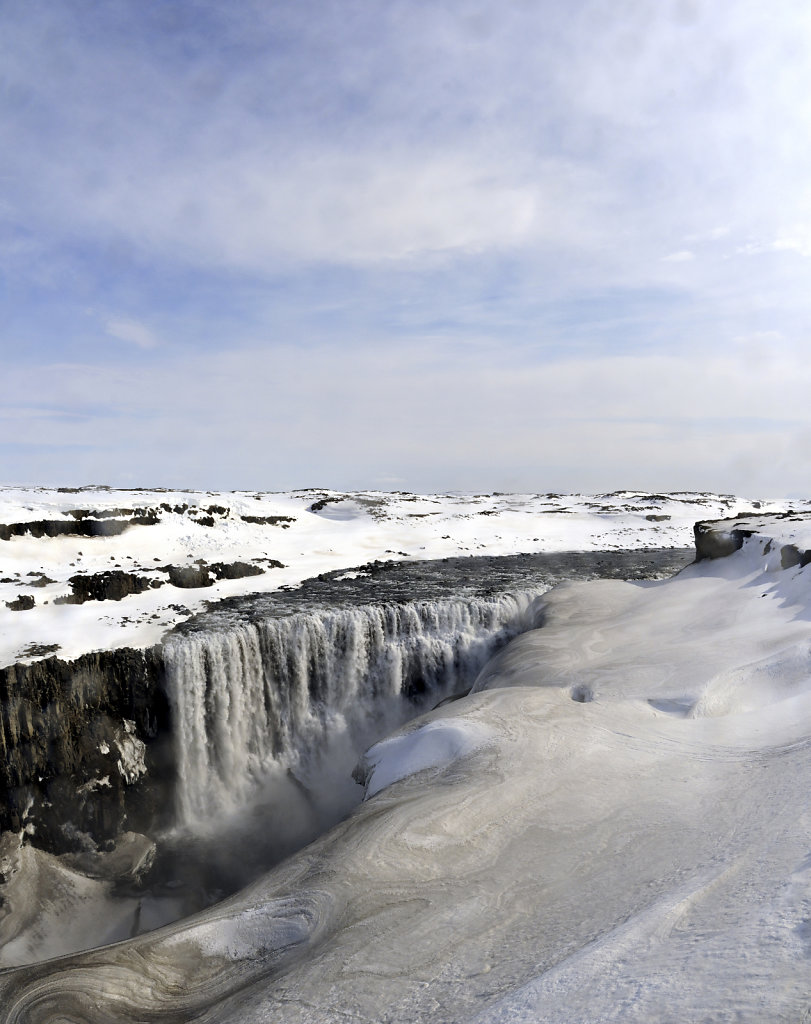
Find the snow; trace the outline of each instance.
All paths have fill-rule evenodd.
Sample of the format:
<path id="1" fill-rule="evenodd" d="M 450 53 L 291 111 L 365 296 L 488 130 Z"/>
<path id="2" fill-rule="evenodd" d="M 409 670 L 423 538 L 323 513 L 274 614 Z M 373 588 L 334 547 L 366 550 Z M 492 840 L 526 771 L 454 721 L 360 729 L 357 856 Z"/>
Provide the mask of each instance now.
<path id="1" fill-rule="evenodd" d="M 68 660 L 93 650 L 151 646 L 160 641 L 173 626 L 221 598 L 294 586 L 324 571 L 354 568 L 376 559 L 426 559 L 453 556 L 528 552 L 692 546 L 692 524 L 698 519 L 808 507 L 808 503 L 754 502 L 727 496 L 703 494 L 652 495 L 630 490 L 607 495 L 418 495 L 382 492 L 345 493 L 315 490 L 284 493 L 83 489 L 66 490 L 0 487 L 0 525 L 44 522 L 119 523 L 127 528 L 116 536 L 14 536 L 0 540 L 0 667 L 53 653 Z M 72 594 L 71 575 L 88 576 L 116 569 L 162 584 L 118 600 L 88 601 L 83 604 L 55 603 Z M 248 562 L 265 570 L 262 575 L 214 581 L 213 586 L 181 589 L 168 582 L 165 566 L 192 567 L 197 563 Z M 13 611 L 8 605 L 21 597 L 35 600 L 34 608 Z M 154 514 L 154 524 L 129 523 L 147 510 Z M 283 563 L 284 568 L 269 567 L 269 558 Z"/>
<path id="2" fill-rule="evenodd" d="M 414 774 L 429 769 L 447 768 L 485 746 L 491 735 L 487 729 L 476 723 L 440 718 L 423 724 L 403 735 L 395 735 L 372 746 L 365 754 L 361 771 L 365 781 L 365 795 L 368 799 L 395 782 Z"/>
<path id="3" fill-rule="evenodd" d="M 545 593 L 544 627 L 519 636 L 481 671 L 472 694 L 414 721 L 366 752 L 367 797 L 351 816 L 242 892 L 194 917 L 102 950 L 0 975 L 0 1019 L 7 1022 L 197 1019 L 224 1024 L 432 1021 L 485 1024 L 588 1021 L 592 1024 L 697 1021 L 796 1024 L 809 1018 L 808 976 L 811 959 L 811 820 L 806 797 L 811 779 L 811 564 L 783 566 L 782 547 L 806 548 L 811 516 L 740 520 L 753 534 L 728 558 L 697 563 L 670 580 L 642 585 L 603 580 L 564 584 Z"/>

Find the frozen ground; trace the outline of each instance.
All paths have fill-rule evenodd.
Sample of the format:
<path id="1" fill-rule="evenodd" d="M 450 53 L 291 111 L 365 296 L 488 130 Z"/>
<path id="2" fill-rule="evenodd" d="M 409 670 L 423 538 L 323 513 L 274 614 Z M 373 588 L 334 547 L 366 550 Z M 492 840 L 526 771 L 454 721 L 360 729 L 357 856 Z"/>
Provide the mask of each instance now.
<path id="1" fill-rule="evenodd" d="M 811 818 L 805 798 L 811 784 L 811 590 L 807 560 L 811 521 L 799 516 L 753 518 L 717 527 L 720 542 L 737 527 L 742 548 L 725 558 L 696 564 L 669 581 L 635 585 L 611 580 L 563 584 L 544 595 L 544 627 L 518 637 L 482 671 L 471 695 L 432 712 L 371 748 L 357 769 L 368 796 L 352 816 L 242 892 L 197 916 L 116 946 L 0 974 L 0 1021 L 30 1024 L 126 1021 L 287 1022 L 567 1022 L 737 1022 L 795 1024 L 811 1019 Z"/>
<path id="2" fill-rule="evenodd" d="M 172 627 L 222 597 L 279 590 L 326 571 L 354 567 L 376 559 L 427 559 L 458 555 L 494 555 L 547 551 L 690 547 L 694 521 L 758 510 L 781 511 L 786 502 L 754 502 L 710 494 L 653 495 L 640 492 L 619 492 L 608 495 L 418 495 L 376 492 L 350 494 L 312 490 L 287 493 L 126 491 L 102 488 L 54 489 L 0 487 L 0 667 L 54 653 L 67 660 L 92 650 L 150 646 Z"/>

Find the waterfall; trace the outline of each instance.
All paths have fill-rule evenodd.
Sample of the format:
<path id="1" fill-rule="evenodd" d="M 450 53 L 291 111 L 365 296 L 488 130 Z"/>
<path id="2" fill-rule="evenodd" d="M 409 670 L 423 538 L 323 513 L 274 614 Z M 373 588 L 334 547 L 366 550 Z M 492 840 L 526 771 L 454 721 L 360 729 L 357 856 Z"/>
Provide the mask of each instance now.
<path id="1" fill-rule="evenodd" d="M 484 597 L 361 606 L 292 614 L 174 638 L 165 645 L 168 696 L 172 705 L 178 779 L 176 812 L 179 822 L 192 828 L 248 803 L 274 779 L 291 778 L 306 786 L 317 773 L 348 773 L 362 750 L 387 732 L 456 691 L 470 686 L 489 657 L 510 638 L 536 625 L 540 596 L 548 587 L 542 586 L 527 591 Z"/>

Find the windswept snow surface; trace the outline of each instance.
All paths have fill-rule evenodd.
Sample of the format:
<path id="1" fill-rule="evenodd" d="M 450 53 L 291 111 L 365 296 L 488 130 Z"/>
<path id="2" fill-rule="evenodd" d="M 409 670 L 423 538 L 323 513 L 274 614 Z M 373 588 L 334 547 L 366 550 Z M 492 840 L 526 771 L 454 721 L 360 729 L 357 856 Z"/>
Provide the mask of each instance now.
<path id="1" fill-rule="evenodd" d="M 471 695 L 432 712 L 372 748 L 357 768 L 367 785 L 367 798 L 351 817 L 241 893 L 195 917 L 112 947 L 0 974 L 0 1021 L 30 1024 L 125 1021 L 286 1022 L 556 1022 L 735 1022 L 798 1024 L 811 1018 L 811 811 L 811 565 L 785 567 L 781 549 L 809 534 L 808 518 L 749 520 L 741 549 L 724 559 L 700 562 L 668 581 L 640 584 L 604 581 L 563 584 L 545 594 L 545 625 L 519 637 L 484 668 Z"/>
<path id="2" fill-rule="evenodd" d="M 321 572 L 355 567 L 372 560 L 434 559 L 448 556 L 691 546 L 693 522 L 746 512 L 785 510 L 786 502 L 755 502 L 709 494 L 656 495 L 627 491 L 606 495 L 419 495 L 379 492 L 347 493 L 313 490 L 286 493 L 129 491 L 95 487 L 62 489 L 0 487 L 0 667 L 53 653 L 68 660 L 93 650 L 151 646 L 171 628 L 218 599 L 294 586 Z M 111 573 L 131 577 L 141 590 L 120 598 L 71 603 L 78 588 Z M 204 567 L 236 564 L 258 574 L 238 578 L 221 577 Z M 205 585 L 194 585 L 189 576 L 202 565 Z"/>

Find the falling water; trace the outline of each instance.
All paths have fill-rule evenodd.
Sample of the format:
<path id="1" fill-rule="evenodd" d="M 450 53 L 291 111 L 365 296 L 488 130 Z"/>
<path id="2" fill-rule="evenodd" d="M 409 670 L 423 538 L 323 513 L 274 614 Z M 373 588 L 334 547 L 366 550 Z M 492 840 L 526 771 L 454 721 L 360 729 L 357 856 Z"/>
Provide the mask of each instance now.
<path id="1" fill-rule="evenodd" d="M 521 592 L 484 597 L 367 605 L 269 618 L 174 638 L 165 647 L 169 696 L 173 706 L 178 777 L 177 812 L 179 822 L 194 828 L 247 803 L 274 778 L 309 778 L 316 763 L 329 772 L 339 759 L 343 768 L 380 736 L 449 695 L 470 686 L 488 658 L 510 638 L 538 624 L 539 597 L 548 587 L 541 586 Z"/>

